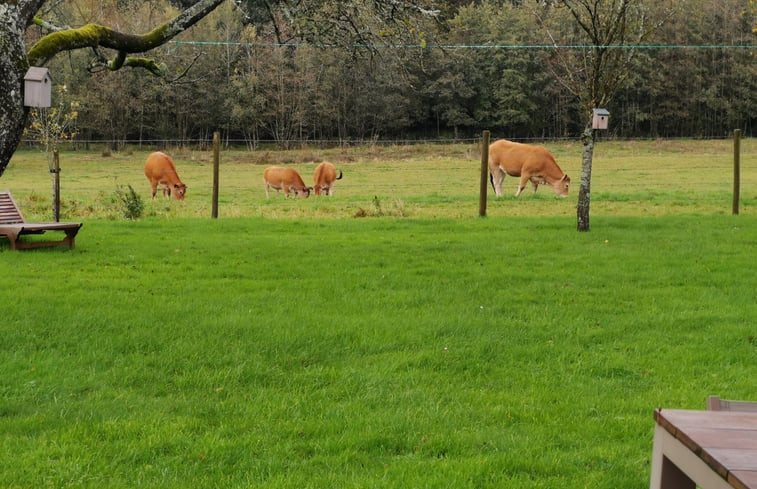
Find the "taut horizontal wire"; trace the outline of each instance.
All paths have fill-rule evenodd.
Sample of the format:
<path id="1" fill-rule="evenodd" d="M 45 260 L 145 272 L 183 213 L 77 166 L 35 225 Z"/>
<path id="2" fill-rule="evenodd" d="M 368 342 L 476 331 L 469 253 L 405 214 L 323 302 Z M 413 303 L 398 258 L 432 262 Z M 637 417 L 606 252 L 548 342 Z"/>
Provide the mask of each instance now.
<path id="1" fill-rule="evenodd" d="M 443 45 L 430 44 L 426 45 L 405 45 L 397 46 L 371 45 L 370 47 L 376 49 L 406 48 L 427 49 L 445 49 L 450 50 L 477 49 L 530 50 L 575 49 L 583 50 L 588 49 L 757 49 L 757 45 L 752 44 L 748 45 L 603 45 L 599 46 L 589 45 L 502 45 L 498 44 L 464 45 Z M 170 41 L 169 44 L 179 45 L 199 45 L 273 47 L 302 47 L 335 48 L 339 46 L 328 44 L 296 43 L 243 42 L 233 41 Z"/>

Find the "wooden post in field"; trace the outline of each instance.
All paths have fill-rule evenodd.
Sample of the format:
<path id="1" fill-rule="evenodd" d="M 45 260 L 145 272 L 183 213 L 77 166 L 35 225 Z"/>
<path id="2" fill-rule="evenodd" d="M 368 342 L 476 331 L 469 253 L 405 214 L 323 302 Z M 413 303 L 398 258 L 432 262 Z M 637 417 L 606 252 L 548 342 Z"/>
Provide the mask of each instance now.
<path id="1" fill-rule="evenodd" d="M 488 163 L 488 153 L 490 137 L 490 130 L 485 130 L 482 135 L 481 146 L 481 163 L 480 186 L 479 217 L 486 217 L 487 197 L 487 185 Z"/>
<path id="2" fill-rule="evenodd" d="M 60 216 L 60 172 L 59 153 L 57 148 L 53 152 L 53 167 L 50 171 L 53 175 L 53 218 L 54 222 L 59 222 Z"/>
<path id="3" fill-rule="evenodd" d="M 733 202 L 732 215 L 739 215 L 740 185 L 740 150 L 741 130 L 737 128 L 734 132 L 734 163 L 733 194 Z"/>
<path id="4" fill-rule="evenodd" d="M 218 216 L 219 183 L 220 147 L 220 134 L 216 131 L 213 138 L 213 179 L 212 202 L 212 218 L 216 219 Z"/>

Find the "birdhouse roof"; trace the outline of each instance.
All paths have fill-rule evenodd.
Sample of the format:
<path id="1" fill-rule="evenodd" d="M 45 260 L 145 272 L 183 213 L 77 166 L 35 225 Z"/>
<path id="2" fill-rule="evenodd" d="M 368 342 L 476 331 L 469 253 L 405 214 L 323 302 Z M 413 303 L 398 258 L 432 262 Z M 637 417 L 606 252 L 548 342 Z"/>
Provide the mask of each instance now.
<path id="1" fill-rule="evenodd" d="M 609 111 L 603 108 L 595 108 L 594 110 L 593 108 L 593 113 L 596 115 L 604 116 L 608 116 L 610 115 Z"/>
<path id="2" fill-rule="evenodd" d="M 32 81 L 42 81 L 46 78 L 51 79 L 48 69 L 43 67 L 30 67 L 26 73 L 24 79 Z"/>

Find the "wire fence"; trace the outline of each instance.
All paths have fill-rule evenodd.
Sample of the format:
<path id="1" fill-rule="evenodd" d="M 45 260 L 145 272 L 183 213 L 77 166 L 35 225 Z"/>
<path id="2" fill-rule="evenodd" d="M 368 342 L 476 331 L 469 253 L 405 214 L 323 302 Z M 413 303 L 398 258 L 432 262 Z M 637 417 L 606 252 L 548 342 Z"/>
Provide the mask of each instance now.
<path id="1" fill-rule="evenodd" d="M 466 194 L 477 188 L 480 174 L 480 138 L 463 138 L 452 140 L 391 140 L 361 144 L 339 145 L 329 139 L 305 143 L 299 150 L 277 151 L 272 140 L 268 149 L 248 150 L 242 145 L 221 153 L 221 171 L 222 187 L 226 192 L 238 193 L 262 188 L 262 172 L 268 166 L 280 165 L 296 168 L 306 182 L 312 181 L 313 170 L 322 161 L 331 161 L 344 172 L 345 178 L 337 183 L 338 194 L 347 195 L 364 195 L 372 192 L 413 197 L 436 194 L 441 195 Z M 728 190 L 732 175 L 733 157 L 728 141 L 723 140 L 600 140 L 596 145 L 593 178 L 595 191 L 629 194 L 650 191 L 685 191 L 708 192 L 714 189 Z M 72 145 L 62 150 L 63 183 L 67 176 L 76 180 L 76 189 L 88 193 L 98 192 L 112 185 L 116 178 L 135 187 L 146 186 L 142 166 L 147 153 L 161 147 L 175 158 L 179 174 L 190 184 L 190 194 L 207 191 L 210 185 L 211 150 L 212 141 L 194 140 L 190 146 L 174 140 L 133 141 L 125 151 L 101 156 L 97 150 L 78 151 Z M 574 188 L 578 186 L 581 169 L 581 144 L 579 140 L 554 139 L 542 142 L 556 155 L 560 167 L 573 178 Z M 757 166 L 754 140 L 745 140 L 744 185 L 757 185 Z M 47 160 L 40 151 L 37 168 L 29 166 L 27 171 L 46 171 Z M 506 177 L 504 187 L 515 191 L 518 178 Z M 637 146 L 636 150 L 622 148 L 625 144 Z M 97 141 L 97 144 L 110 145 L 114 141 Z M 407 152 L 401 149 L 404 145 L 410 146 Z M 614 143 L 606 148 L 602 143 Z M 387 149 L 383 145 L 400 147 Z"/>
<path id="2" fill-rule="evenodd" d="M 261 151 L 227 150 L 220 152 L 220 217 L 356 217 L 371 215 L 427 217 L 474 217 L 479 202 L 481 153 L 478 140 L 466 139 L 463 143 L 406 149 L 357 147 L 319 151 Z M 639 142 L 631 141 L 600 143 L 595 147 L 592 181 L 592 207 L 598 215 L 635 215 L 677 213 L 729 213 L 733 187 L 733 157 L 728 141 L 669 141 Z M 115 194 L 130 185 L 145 202 L 148 215 L 171 217 L 209 217 L 213 200 L 213 150 L 184 149 L 172 152 L 181 180 L 189 186 L 185 202 L 169 202 L 160 195 L 151 203 L 151 188 L 143 173 L 144 162 L 151 149 L 146 148 L 103 156 L 97 151 L 61 152 L 61 196 L 64 218 L 121 218 Z M 557 199 L 549 185 L 541 185 L 534 195 L 530 184 L 519 198 L 514 198 L 519 178 L 505 177 L 502 198 L 495 198 L 491 185 L 487 185 L 488 215 L 574 215 L 582 166 L 580 142 L 545 144 L 555 155 L 560 166 L 573 180 L 568 200 Z M 10 188 L 30 216 L 49 220 L 51 184 L 44 152 L 22 151 L 23 164 L 12 164 L 2 178 L 2 188 Z M 320 160 L 331 161 L 344 175 L 335 184 L 334 197 L 287 199 L 272 190 L 270 199 L 266 199 L 262 172 L 269 164 L 295 168 L 308 186 L 313 184 L 313 172 Z M 757 140 L 746 140 L 742 146 L 741 200 L 745 214 L 757 209 Z M 252 159 L 255 153 L 268 153 L 272 159 Z"/>
<path id="3" fill-rule="evenodd" d="M 698 50 L 707 49 L 730 50 L 753 49 L 757 48 L 754 43 L 744 44 L 673 44 L 635 45 L 631 44 L 615 45 L 604 45 L 572 44 L 568 45 L 552 44 L 519 45 L 503 44 L 428 44 L 406 44 L 394 46 L 374 44 L 370 45 L 357 45 L 353 47 L 375 50 L 389 49 L 462 50 L 593 50 L 597 49 L 608 50 Z M 183 46 L 223 46 L 256 47 L 286 47 L 295 48 L 306 47 L 343 49 L 343 46 L 314 43 L 300 43 L 290 42 L 286 43 L 264 42 L 216 41 L 199 41 L 169 41 L 169 43 L 178 47 Z"/>
<path id="4" fill-rule="evenodd" d="M 302 139 L 257 139 L 253 141 L 241 138 L 221 138 L 222 146 L 226 149 L 247 149 L 251 151 L 274 148 L 279 149 L 328 148 L 372 146 L 452 145 L 463 144 L 475 144 L 481 141 L 481 136 L 470 137 L 430 138 L 429 137 L 405 138 Z M 89 139 L 75 138 L 58 143 L 61 148 L 70 150 L 89 149 L 93 146 L 121 150 L 128 148 L 197 148 L 203 150 L 213 144 L 213 135 L 209 137 L 188 138 L 138 139 Z M 708 136 L 668 137 L 664 138 L 654 137 L 619 137 L 609 134 L 597 136 L 600 141 L 633 141 L 637 142 L 650 141 L 727 140 L 733 138 L 732 134 L 725 133 L 721 135 Z M 492 134 L 492 140 L 506 138 L 515 141 L 530 143 L 535 142 L 557 142 L 580 141 L 580 135 L 555 137 L 510 137 L 504 134 Z M 34 139 L 22 139 L 20 146 L 24 148 L 35 148 L 44 149 L 44 145 Z"/>

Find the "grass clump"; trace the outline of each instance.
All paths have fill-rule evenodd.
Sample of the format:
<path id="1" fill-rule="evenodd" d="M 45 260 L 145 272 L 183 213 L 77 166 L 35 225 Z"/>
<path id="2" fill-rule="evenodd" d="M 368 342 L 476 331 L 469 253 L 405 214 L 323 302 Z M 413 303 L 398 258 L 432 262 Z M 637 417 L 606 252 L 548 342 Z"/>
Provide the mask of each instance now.
<path id="1" fill-rule="evenodd" d="M 401 200 L 396 200 L 389 207 L 382 205 L 381 200 L 378 196 L 374 196 L 371 207 L 367 209 L 361 207 L 355 212 L 354 217 L 358 218 L 363 217 L 407 217 L 407 213 L 404 204 Z"/>

